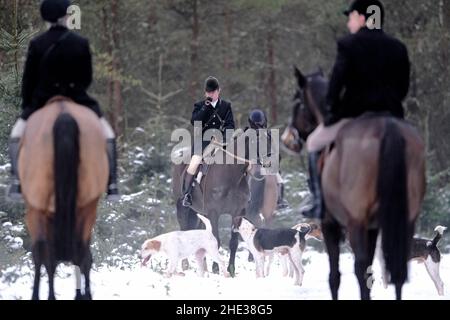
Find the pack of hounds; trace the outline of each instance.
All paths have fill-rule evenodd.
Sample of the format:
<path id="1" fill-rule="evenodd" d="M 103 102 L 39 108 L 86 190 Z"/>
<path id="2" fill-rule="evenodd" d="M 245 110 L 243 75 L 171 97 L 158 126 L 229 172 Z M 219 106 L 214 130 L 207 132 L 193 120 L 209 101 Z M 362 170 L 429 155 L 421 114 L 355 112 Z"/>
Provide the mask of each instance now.
<path id="1" fill-rule="evenodd" d="M 256 278 L 269 276 L 270 268 L 274 257 L 278 256 L 283 272 L 284 277 L 294 277 L 294 285 L 301 286 L 305 271 L 302 264 L 302 256 L 306 248 L 307 239 L 323 240 L 321 229 L 316 223 L 300 223 L 290 228 L 282 228 L 272 229 L 258 228 L 246 217 L 238 216 L 233 219 L 232 224 L 233 231 L 239 233 L 244 242 L 243 246 L 252 254 L 256 267 Z M 184 276 L 183 272 L 177 272 L 178 263 L 183 259 L 195 256 L 198 266 L 198 275 L 203 277 L 206 271 L 205 255 L 220 265 L 220 270 L 224 277 L 229 277 L 225 264 L 219 253 L 218 243 L 212 232 L 211 224 L 207 218 L 198 214 L 199 219 L 204 223 L 206 229 L 168 232 L 147 240 L 143 244 L 141 249 L 142 265 L 145 267 L 154 254 L 164 254 L 168 260 L 168 267 L 164 276 L 169 277 L 175 275 Z M 410 256 L 410 260 L 414 260 L 424 264 L 425 268 L 434 284 L 439 295 L 444 295 L 444 284 L 439 274 L 441 255 L 438 244 L 447 228 L 442 226 L 438 226 L 434 229 L 436 233 L 433 239 L 414 237 Z M 376 257 L 383 271 L 384 270 L 381 250 L 377 250 Z M 387 288 L 388 280 L 386 276 L 382 271 L 383 285 Z"/>

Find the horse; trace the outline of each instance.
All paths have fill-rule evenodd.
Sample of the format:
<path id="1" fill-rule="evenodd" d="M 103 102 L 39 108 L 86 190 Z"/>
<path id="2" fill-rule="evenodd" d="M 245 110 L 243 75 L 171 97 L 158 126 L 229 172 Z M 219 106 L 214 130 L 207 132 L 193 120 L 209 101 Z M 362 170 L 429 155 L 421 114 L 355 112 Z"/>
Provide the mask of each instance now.
<path id="1" fill-rule="evenodd" d="M 321 165 L 321 180 L 323 188 L 323 199 L 326 209 L 322 224 L 322 230 L 329 257 L 330 269 L 329 283 L 332 298 L 337 299 L 340 282 L 339 263 L 339 244 L 343 237 L 342 229 L 345 228 L 355 257 L 355 272 L 359 283 L 361 299 L 370 299 L 370 285 L 369 268 L 372 263 L 379 231 L 382 239 L 382 248 L 391 282 L 395 285 L 396 298 L 401 299 L 402 287 L 407 277 L 407 262 L 416 221 L 419 215 L 426 188 L 425 169 L 425 150 L 423 141 L 417 130 L 404 120 L 396 119 L 386 114 L 367 113 L 350 121 L 340 130 L 334 143 L 322 154 Z M 321 71 L 305 76 L 295 67 L 295 72 L 298 88 L 294 97 L 293 116 L 282 137 L 284 146 L 297 154 L 302 150 L 303 143 L 316 126 L 323 123 L 328 82 Z"/>
<path id="2" fill-rule="evenodd" d="M 250 140 L 246 134 L 241 134 L 234 137 L 234 148 L 229 146 L 225 149 L 218 144 L 216 157 L 222 158 L 224 164 L 213 163 L 208 165 L 207 173 L 195 187 L 192 192 L 193 203 L 191 207 L 184 207 L 181 201 L 184 177 L 186 173 L 187 165 L 182 163 L 173 165 L 172 170 L 172 188 L 180 230 L 190 230 L 200 228 L 201 224 L 195 213 L 199 213 L 205 216 L 211 221 L 212 231 L 220 246 L 220 241 L 218 225 L 219 217 L 225 213 L 233 217 L 246 215 L 246 210 L 249 199 L 248 170 L 252 165 L 260 161 L 259 156 L 251 157 L 249 152 Z M 239 240 L 239 235 L 230 229 L 231 236 L 229 244 L 230 252 L 229 264 L 227 269 L 231 276 L 235 277 L 235 257 Z M 245 145 L 245 157 L 239 157 L 238 153 L 239 145 Z M 218 274 L 218 266 L 216 262 L 213 265 L 213 272 Z M 232 164 L 228 164 L 225 160 L 226 156 L 234 160 Z M 267 145 L 269 149 L 271 144 L 268 136 Z"/>
<path id="3" fill-rule="evenodd" d="M 278 187 L 276 175 L 261 175 L 261 165 L 256 165 L 251 167 L 249 176 L 250 200 L 247 209 L 247 214 L 249 218 L 256 226 L 269 228 L 271 227 L 277 206 L 279 188 Z"/>
<path id="4" fill-rule="evenodd" d="M 42 264 L 46 268 L 49 281 L 49 300 L 55 300 L 54 283 L 54 275 L 58 262 L 72 262 L 76 267 L 77 284 L 79 282 L 80 270 L 84 277 L 84 295 L 78 284 L 75 299 L 92 299 L 89 275 L 92 263 L 92 255 L 89 249 L 92 231 L 96 218 L 97 205 L 102 193 L 106 191 L 108 178 L 108 164 L 106 152 L 106 142 L 98 116 L 89 109 L 63 97 L 54 97 L 42 108 L 33 113 L 29 119 L 21 143 L 19 158 L 19 176 L 26 208 L 25 222 L 31 238 L 32 254 L 35 272 L 32 299 L 39 300 L 40 270 Z"/>

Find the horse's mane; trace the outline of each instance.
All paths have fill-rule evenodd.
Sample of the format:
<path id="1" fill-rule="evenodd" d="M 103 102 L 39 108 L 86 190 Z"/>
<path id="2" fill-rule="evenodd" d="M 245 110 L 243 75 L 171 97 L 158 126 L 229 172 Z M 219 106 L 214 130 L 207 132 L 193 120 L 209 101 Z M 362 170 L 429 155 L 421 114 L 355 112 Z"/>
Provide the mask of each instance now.
<path id="1" fill-rule="evenodd" d="M 309 88 L 310 86 L 311 93 L 319 108 L 321 113 L 325 115 L 326 109 L 326 102 L 327 104 L 326 98 L 328 90 L 329 81 L 328 80 L 323 73 L 322 70 L 317 71 L 317 72 L 307 75 L 308 82 Z"/>

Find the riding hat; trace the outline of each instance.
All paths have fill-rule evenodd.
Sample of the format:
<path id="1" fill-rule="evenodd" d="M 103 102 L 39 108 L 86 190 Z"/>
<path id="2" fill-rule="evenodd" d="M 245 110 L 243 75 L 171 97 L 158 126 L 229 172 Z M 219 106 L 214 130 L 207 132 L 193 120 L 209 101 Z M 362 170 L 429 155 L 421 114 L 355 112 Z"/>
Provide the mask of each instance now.
<path id="1" fill-rule="evenodd" d="M 205 82 L 205 91 L 208 92 L 213 92 L 219 89 L 219 84 L 218 80 L 214 77 L 211 76 L 207 78 Z"/>
<path id="2" fill-rule="evenodd" d="M 342 12 L 347 16 L 354 11 L 356 11 L 360 14 L 365 16 L 367 20 L 373 13 L 372 10 L 368 12 L 368 8 L 372 6 L 376 6 L 380 9 L 381 13 L 381 18 L 383 21 L 384 15 L 384 7 L 382 3 L 378 0 L 356 0 L 351 3 L 351 4 L 347 9 Z"/>
<path id="3" fill-rule="evenodd" d="M 249 115 L 248 120 L 250 127 L 254 129 L 258 129 L 267 128 L 267 119 L 265 114 L 262 110 L 258 109 L 256 109 L 251 111 Z"/>
<path id="4" fill-rule="evenodd" d="M 41 15 L 44 20 L 52 23 L 56 23 L 59 19 L 67 15 L 67 10 L 71 4 L 71 0 L 44 0 L 41 4 L 40 9 Z"/>

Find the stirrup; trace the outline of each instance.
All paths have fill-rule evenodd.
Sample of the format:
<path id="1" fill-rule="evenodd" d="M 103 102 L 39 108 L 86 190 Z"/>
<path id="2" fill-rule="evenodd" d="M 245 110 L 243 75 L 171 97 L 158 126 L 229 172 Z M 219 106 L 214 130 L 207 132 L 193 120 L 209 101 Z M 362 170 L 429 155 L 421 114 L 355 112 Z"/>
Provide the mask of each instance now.
<path id="1" fill-rule="evenodd" d="M 191 194 L 187 193 L 186 193 L 183 198 L 182 203 L 182 204 L 184 207 L 188 207 L 192 206 L 192 198 Z"/>
<path id="2" fill-rule="evenodd" d="M 303 208 L 302 207 L 301 213 L 304 217 L 310 219 L 321 220 L 323 217 L 323 212 L 321 212 L 319 211 L 320 205 L 316 205 L 318 204 L 316 203 L 312 203 L 308 208 L 308 205 Z M 321 209 L 323 210 L 323 206 Z"/>
<path id="3" fill-rule="evenodd" d="M 109 201 L 116 202 L 114 201 L 119 201 L 121 197 L 121 195 L 120 195 L 116 184 L 110 184 L 108 187 L 108 189 L 106 199 Z"/>

